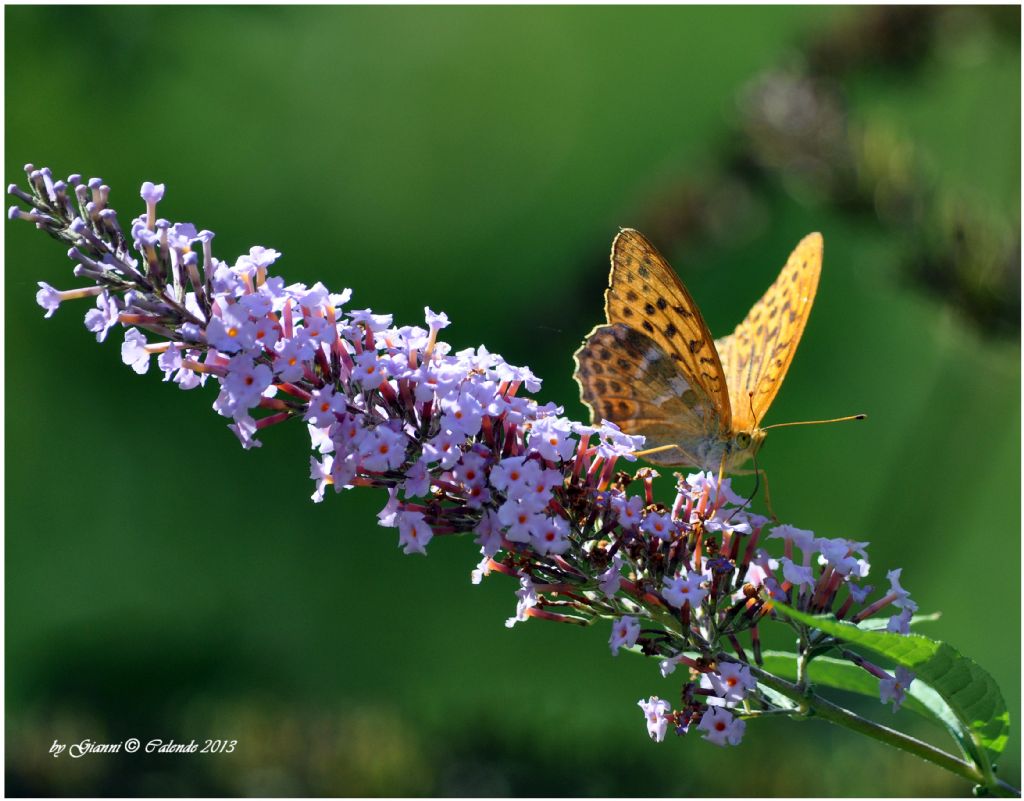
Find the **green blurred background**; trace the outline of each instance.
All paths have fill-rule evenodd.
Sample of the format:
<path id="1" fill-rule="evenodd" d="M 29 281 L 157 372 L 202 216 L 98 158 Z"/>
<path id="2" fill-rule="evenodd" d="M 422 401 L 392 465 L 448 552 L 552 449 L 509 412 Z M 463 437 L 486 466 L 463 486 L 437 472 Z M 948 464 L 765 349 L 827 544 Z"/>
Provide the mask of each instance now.
<path id="1" fill-rule="evenodd" d="M 813 318 L 768 423 L 868 412 L 868 423 L 774 432 L 762 454 L 779 516 L 822 535 L 870 540 L 875 584 L 895 565 L 923 611 L 943 611 L 926 631 L 972 655 L 1002 686 L 1015 726 L 1000 775 L 1020 784 L 1020 26 L 1019 9 L 675 8 L 168 8 L 6 7 L 6 180 L 22 182 L 25 161 L 105 179 L 124 221 L 142 208 L 136 189 L 144 179 L 168 184 L 162 215 L 217 231 L 214 253 L 229 260 L 258 243 L 284 252 L 276 267 L 290 280 L 354 288 L 354 303 L 418 323 L 425 303 L 452 316 L 448 339 L 459 348 L 483 343 L 545 378 L 544 397 L 581 416 L 570 355 L 600 315 L 609 244 L 619 225 L 644 229 L 679 269 L 717 335 L 732 329 L 807 231 L 823 231 L 827 250 Z M 435 541 L 426 560 L 399 553 L 395 532 L 374 527 L 383 494 L 360 490 L 311 504 L 306 430 L 298 425 L 268 430 L 262 450 L 244 453 L 211 406 L 213 392 L 184 392 L 121 365 L 117 335 L 101 347 L 80 325 L 86 304 L 65 306 L 48 322 L 33 301 L 37 281 L 74 286 L 62 247 L 23 224 L 6 223 L 6 700 L 7 794 L 665 795 L 968 795 L 968 785 L 916 759 L 819 722 L 757 721 L 739 748 L 720 749 L 693 737 L 651 744 L 635 700 L 679 690 L 646 659 L 609 658 L 606 628 L 583 630 L 535 621 L 506 630 L 516 585 L 499 575 L 473 587 L 468 576 L 478 557 L 470 539 Z M 234 755 L 51 759 L 49 743 L 132 738 L 238 738 Z M 883 722 L 900 723 L 879 703 L 840 699 Z M 951 748 L 940 732 L 910 720 L 913 731 Z"/>

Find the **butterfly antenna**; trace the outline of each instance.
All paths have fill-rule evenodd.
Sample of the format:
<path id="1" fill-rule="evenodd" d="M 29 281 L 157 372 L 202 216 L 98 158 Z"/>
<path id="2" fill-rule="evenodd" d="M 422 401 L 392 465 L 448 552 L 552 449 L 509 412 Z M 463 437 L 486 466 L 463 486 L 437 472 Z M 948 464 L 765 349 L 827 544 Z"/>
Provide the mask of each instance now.
<path id="1" fill-rule="evenodd" d="M 679 448 L 679 446 L 675 444 L 668 444 L 670 445 L 661 446 L 640 451 L 633 452 L 633 455 L 637 457 L 641 457 L 675 448 Z"/>
<path id="2" fill-rule="evenodd" d="M 859 420 L 863 420 L 867 418 L 867 414 L 859 414 L 843 417 L 823 420 L 807 421 L 803 421 L 770 425 L 761 430 L 768 430 L 782 427 L 823 424 Z"/>

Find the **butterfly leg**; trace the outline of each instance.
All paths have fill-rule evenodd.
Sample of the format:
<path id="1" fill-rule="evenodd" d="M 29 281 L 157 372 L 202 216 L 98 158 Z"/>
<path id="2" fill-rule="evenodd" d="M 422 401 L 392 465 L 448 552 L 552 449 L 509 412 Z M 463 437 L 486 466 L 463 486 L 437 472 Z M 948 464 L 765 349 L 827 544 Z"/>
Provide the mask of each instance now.
<path id="1" fill-rule="evenodd" d="M 780 522 L 773 509 L 767 473 L 763 468 L 756 467 L 753 469 L 738 469 L 732 471 L 732 475 L 757 475 L 757 483 L 751 496 L 751 500 L 755 497 L 760 484 L 763 480 L 765 492 L 765 506 L 769 516 L 775 524 Z"/>
<path id="2" fill-rule="evenodd" d="M 681 450 L 680 446 L 674 444 L 670 444 L 653 448 L 634 452 L 633 455 L 637 457 L 641 457 L 675 448 Z"/>
<path id="3" fill-rule="evenodd" d="M 765 491 L 765 500 L 766 510 L 774 523 L 780 523 L 779 519 L 774 512 L 771 500 L 770 488 L 767 473 L 763 468 L 756 468 L 759 481 L 763 479 Z"/>

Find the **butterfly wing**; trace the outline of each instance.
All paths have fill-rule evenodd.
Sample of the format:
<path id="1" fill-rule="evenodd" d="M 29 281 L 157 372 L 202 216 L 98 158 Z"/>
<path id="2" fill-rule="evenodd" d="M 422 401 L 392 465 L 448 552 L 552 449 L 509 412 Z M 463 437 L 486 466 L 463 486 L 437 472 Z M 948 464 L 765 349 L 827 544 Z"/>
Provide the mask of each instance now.
<path id="1" fill-rule="evenodd" d="M 574 356 L 576 364 L 575 377 L 581 388 L 581 400 L 588 407 L 595 422 L 603 418 L 614 423 L 627 433 L 646 436 L 645 449 L 674 444 L 672 449 L 646 456 L 647 460 L 660 465 L 701 465 L 702 446 L 719 430 L 720 422 L 715 406 L 699 387 L 692 386 L 675 361 L 644 333 L 624 324 L 600 325 L 592 331 Z"/>
<path id="2" fill-rule="evenodd" d="M 611 256 L 612 263 L 605 306 L 607 320 L 610 325 L 620 324 L 642 333 L 673 361 L 678 374 L 696 396 L 696 402 L 687 408 L 703 408 L 706 412 L 702 425 L 708 433 L 708 424 L 715 423 L 723 433 L 732 431 L 731 409 L 728 386 L 713 339 L 694 300 L 669 264 L 643 235 L 632 229 L 622 229 L 613 242 Z"/>
<path id="3" fill-rule="evenodd" d="M 812 307 L 820 276 L 823 252 L 823 239 L 819 233 L 812 233 L 803 239 L 790 256 L 778 277 L 731 335 L 716 341 L 715 345 L 722 361 L 730 395 L 735 431 L 748 431 L 758 427 L 780 388 L 803 332 Z"/>

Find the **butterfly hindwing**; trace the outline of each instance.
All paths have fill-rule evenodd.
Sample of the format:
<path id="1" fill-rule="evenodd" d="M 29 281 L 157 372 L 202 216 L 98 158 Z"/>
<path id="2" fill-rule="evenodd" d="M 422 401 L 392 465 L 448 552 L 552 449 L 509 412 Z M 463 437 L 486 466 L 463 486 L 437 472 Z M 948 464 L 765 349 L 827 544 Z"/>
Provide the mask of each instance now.
<path id="1" fill-rule="evenodd" d="M 732 429 L 730 400 L 727 382 L 712 336 L 696 304 L 674 271 L 648 240 L 635 230 L 623 229 L 613 241 L 611 257 L 612 264 L 605 304 L 606 316 L 609 324 L 621 324 L 644 334 L 675 363 L 676 368 L 693 390 L 709 401 L 714 409 L 716 423 L 726 432 Z"/>
<path id="2" fill-rule="evenodd" d="M 720 429 L 721 421 L 715 404 L 699 385 L 692 384 L 679 368 L 678 364 L 647 335 L 623 324 L 601 325 L 592 331 L 574 357 L 576 362 L 575 376 L 581 390 L 581 398 L 591 411 L 592 420 L 608 419 L 629 434 L 646 436 L 645 449 L 674 444 L 672 449 L 645 457 L 651 462 L 666 465 L 695 464 L 698 445 Z"/>
<path id="3" fill-rule="evenodd" d="M 781 386 L 805 327 L 816 293 L 822 265 L 823 241 L 820 234 L 812 233 L 801 240 L 777 278 L 732 334 L 715 342 L 723 364 L 730 396 L 734 427 L 738 430 L 748 430 L 758 427 Z"/>

